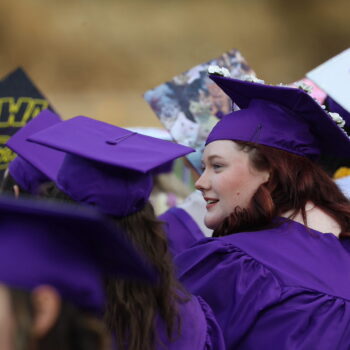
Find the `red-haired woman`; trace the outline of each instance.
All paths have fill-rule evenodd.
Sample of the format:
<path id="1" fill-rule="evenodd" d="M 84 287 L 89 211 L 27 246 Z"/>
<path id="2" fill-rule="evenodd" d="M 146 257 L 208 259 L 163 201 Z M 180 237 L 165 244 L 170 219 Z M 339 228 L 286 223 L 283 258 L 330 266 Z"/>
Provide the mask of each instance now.
<path id="1" fill-rule="evenodd" d="M 315 162 L 320 153 L 324 153 L 347 157 L 350 153 L 350 139 L 341 128 L 342 120 L 337 116 L 328 115 L 307 93 L 299 89 L 248 82 L 212 75 L 211 77 L 232 99 L 241 109 L 226 116 L 215 126 L 208 138 L 203 157 L 203 173 L 196 183 L 207 203 L 206 225 L 214 230 L 214 237 L 203 240 L 176 257 L 176 263 L 180 272 L 180 279 L 192 293 L 200 295 L 210 304 L 222 328 L 228 349 L 348 349 L 350 336 L 350 204 L 331 179 Z"/>

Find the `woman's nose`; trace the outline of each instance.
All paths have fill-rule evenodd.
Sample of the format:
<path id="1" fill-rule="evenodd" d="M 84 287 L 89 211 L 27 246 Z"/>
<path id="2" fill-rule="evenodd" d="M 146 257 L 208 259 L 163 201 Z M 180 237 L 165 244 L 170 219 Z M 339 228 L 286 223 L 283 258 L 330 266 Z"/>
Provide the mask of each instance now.
<path id="1" fill-rule="evenodd" d="M 198 179 L 195 183 L 195 187 L 196 189 L 201 191 L 205 190 L 209 188 L 209 182 L 205 173 L 205 170 L 203 173 Z"/>

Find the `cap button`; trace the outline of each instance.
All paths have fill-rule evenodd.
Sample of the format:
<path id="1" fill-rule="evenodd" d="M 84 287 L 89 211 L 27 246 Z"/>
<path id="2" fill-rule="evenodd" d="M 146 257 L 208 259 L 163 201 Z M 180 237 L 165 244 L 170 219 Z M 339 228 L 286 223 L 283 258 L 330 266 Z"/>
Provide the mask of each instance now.
<path id="1" fill-rule="evenodd" d="M 131 136 L 137 134 L 136 132 L 131 132 L 133 133 L 129 133 L 123 136 L 118 137 L 118 138 L 106 140 L 105 142 L 108 144 L 112 145 L 116 145 L 121 142 L 127 139 Z"/>
<path id="2" fill-rule="evenodd" d="M 115 145 L 119 142 L 118 141 L 114 139 L 115 140 L 110 139 L 112 140 L 106 140 L 105 142 L 110 145 Z"/>

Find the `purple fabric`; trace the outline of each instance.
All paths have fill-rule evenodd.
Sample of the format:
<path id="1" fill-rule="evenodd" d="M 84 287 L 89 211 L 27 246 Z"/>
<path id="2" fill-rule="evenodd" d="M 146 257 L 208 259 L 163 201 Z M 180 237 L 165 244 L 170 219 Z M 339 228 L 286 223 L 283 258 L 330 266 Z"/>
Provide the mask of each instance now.
<path id="1" fill-rule="evenodd" d="M 164 227 L 166 234 L 167 239 L 170 252 L 174 256 L 185 250 L 201 239 L 206 238 L 205 236 L 197 224 L 192 218 L 186 211 L 182 209 L 177 207 L 173 207 L 168 210 L 164 213 L 158 217 L 160 221 L 164 222 Z"/>
<path id="2" fill-rule="evenodd" d="M 38 187 L 42 184 L 50 180 L 48 177 L 20 156 L 17 156 L 14 160 L 10 162 L 9 167 L 9 172 L 14 180 L 18 184 L 20 188 L 32 194 L 36 194 Z"/>
<path id="3" fill-rule="evenodd" d="M 27 290 L 31 290 L 40 285 L 47 284 L 56 288 L 63 298 L 83 309 L 99 313 L 104 309 L 104 296 L 102 280 L 103 275 L 110 275 L 125 278 L 153 279 L 153 274 L 150 268 L 114 224 L 106 221 L 105 217 L 90 208 L 84 208 L 71 205 L 64 205 L 51 202 L 8 199 L 3 197 L 0 200 L 0 281 L 9 286 Z"/>
<path id="4" fill-rule="evenodd" d="M 173 335 L 174 339 L 170 340 L 168 339 L 165 325 L 163 320 L 159 316 L 156 320 L 156 330 L 158 338 L 158 341 L 155 346 L 155 350 L 224 350 L 226 349 L 221 329 L 210 307 L 201 297 L 191 296 L 187 302 L 182 303 L 178 303 L 177 308 L 178 307 L 181 325 L 181 333 Z M 118 348 L 116 344 L 115 335 L 113 338 L 113 349 L 117 350 Z"/>
<path id="5" fill-rule="evenodd" d="M 350 156 L 350 139 L 312 97 L 300 89 L 278 86 L 272 86 L 238 80 L 214 75 L 209 76 L 241 109 L 226 116 L 217 123 L 208 137 L 207 144 L 216 140 L 238 140 L 252 142 L 278 148 L 286 151 L 313 159 L 317 158 L 320 154 L 342 156 Z"/>
<path id="6" fill-rule="evenodd" d="M 76 201 L 96 206 L 104 213 L 119 216 L 129 215 L 141 209 L 148 199 L 152 188 L 152 170 L 178 157 L 191 152 L 191 148 L 140 134 L 86 117 L 76 117 L 31 136 L 30 140 L 45 146 L 54 148 L 67 153 L 58 175 L 56 183 L 60 189 Z"/>
<path id="7" fill-rule="evenodd" d="M 32 166 L 30 167 L 22 163 L 19 165 L 9 166 L 11 176 L 21 185 L 22 184 L 28 188 L 22 187 L 32 193 L 35 192 L 40 181 L 49 179 L 55 181 L 58 170 L 63 161 L 64 153 L 30 142 L 26 139 L 35 133 L 57 124 L 61 123 L 60 117 L 56 114 L 49 110 L 44 110 L 13 135 L 8 141 L 6 145 Z M 34 166 L 38 171 L 33 170 Z M 46 175 L 45 179 L 42 174 Z M 29 183 L 33 180 L 33 184 Z M 14 161 L 17 162 L 16 158 Z"/>
<path id="8" fill-rule="evenodd" d="M 170 173 L 173 169 L 174 161 L 170 161 L 166 163 L 163 163 L 165 164 L 159 166 L 152 171 L 153 175 L 156 175 L 166 173 Z"/>
<path id="9" fill-rule="evenodd" d="M 29 140 L 61 151 L 69 153 L 105 164 L 119 167 L 146 173 L 170 161 L 194 151 L 192 148 L 144 135 L 139 134 L 110 124 L 95 120 L 87 117 L 79 116 L 32 135 Z"/>
<path id="10" fill-rule="evenodd" d="M 329 111 L 332 112 L 338 113 L 344 119 L 346 123 L 346 127 L 350 128 L 350 112 L 346 111 L 344 108 L 334 101 L 331 97 L 327 96 L 325 103 L 328 108 Z"/>
<path id="11" fill-rule="evenodd" d="M 203 240 L 175 258 L 181 280 L 190 291 L 203 297 L 211 307 L 223 331 L 227 349 L 348 349 L 350 334 L 350 253 L 333 234 L 326 234 L 306 229 L 303 225 L 293 222 L 286 222 L 274 229 L 236 234 L 223 237 Z"/>
<path id="12" fill-rule="evenodd" d="M 163 322 L 159 317 L 157 324 L 157 332 L 160 342 L 156 347 L 157 350 L 165 349 L 172 350 L 211 350 L 224 350 L 225 348 L 222 332 L 209 306 L 202 298 L 193 296 L 188 302 L 178 304 L 179 312 L 181 320 L 181 335 L 176 337 L 173 341 L 169 341 L 166 335 L 166 330 Z M 165 343 L 165 347 L 161 346 Z"/>
<path id="13" fill-rule="evenodd" d="M 128 171 L 124 169 L 102 164 L 73 155 L 67 154 L 57 176 L 57 187 L 74 200 L 80 203 L 95 206 L 103 213 L 122 217 L 138 211 L 143 208 L 147 201 L 151 192 L 153 185 L 152 175 L 133 171 Z"/>

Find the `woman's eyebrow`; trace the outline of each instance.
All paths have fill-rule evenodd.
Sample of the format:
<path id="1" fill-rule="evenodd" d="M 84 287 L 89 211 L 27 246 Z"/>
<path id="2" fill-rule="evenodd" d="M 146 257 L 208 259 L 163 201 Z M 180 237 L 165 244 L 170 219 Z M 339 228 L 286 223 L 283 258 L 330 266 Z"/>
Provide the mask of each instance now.
<path id="1" fill-rule="evenodd" d="M 213 154 L 214 155 L 210 155 L 208 158 L 209 161 L 215 158 L 223 159 L 223 157 L 219 155 Z"/>
<path id="2" fill-rule="evenodd" d="M 218 155 L 214 154 L 212 155 L 211 155 L 207 158 L 203 158 L 201 162 L 201 166 L 204 167 L 205 163 L 205 162 L 209 162 L 216 158 L 221 159 L 219 160 L 223 160 L 224 158 Z"/>

